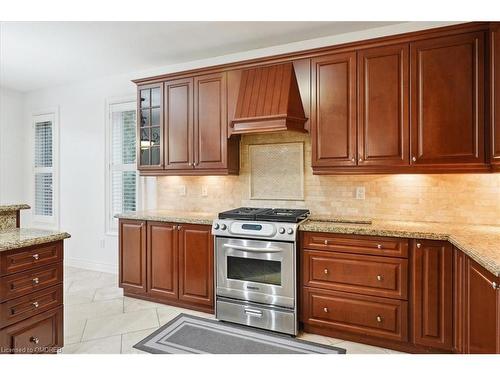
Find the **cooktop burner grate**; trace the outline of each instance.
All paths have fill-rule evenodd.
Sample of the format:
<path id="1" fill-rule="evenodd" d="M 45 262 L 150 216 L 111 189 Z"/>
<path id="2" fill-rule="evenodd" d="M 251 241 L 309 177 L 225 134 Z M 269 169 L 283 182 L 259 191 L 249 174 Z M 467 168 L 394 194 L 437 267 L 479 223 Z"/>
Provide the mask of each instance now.
<path id="1" fill-rule="evenodd" d="M 282 209 L 262 208 L 243 207 L 223 212 L 218 215 L 219 219 L 253 220 L 271 221 L 280 222 L 298 222 L 304 219 L 309 215 L 310 211 L 306 209 Z"/>

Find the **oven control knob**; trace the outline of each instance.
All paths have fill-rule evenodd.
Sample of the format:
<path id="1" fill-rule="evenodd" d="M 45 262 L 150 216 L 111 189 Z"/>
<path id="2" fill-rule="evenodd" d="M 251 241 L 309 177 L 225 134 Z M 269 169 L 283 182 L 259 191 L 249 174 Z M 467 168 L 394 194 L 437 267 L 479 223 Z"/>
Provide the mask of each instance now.
<path id="1" fill-rule="evenodd" d="M 214 229 L 217 230 L 218 230 L 220 226 L 218 225 L 220 224 L 216 223 L 214 225 Z"/>
<path id="2" fill-rule="evenodd" d="M 284 234 L 285 232 L 285 228 L 281 227 L 280 226 L 279 230 L 278 230 L 280 234 Z"/>
<path id="3" fill-rule="evenodd" d="M 220 228 L 221 230 L 225 230 L 227 228 L 226 224 L 221 224 Z"/>
<path id="4" fill-rule="evenodd" d="M 294 231 L 292 228 L 288 228 L 287 233 L 291 235 L 295 232 Z"/>

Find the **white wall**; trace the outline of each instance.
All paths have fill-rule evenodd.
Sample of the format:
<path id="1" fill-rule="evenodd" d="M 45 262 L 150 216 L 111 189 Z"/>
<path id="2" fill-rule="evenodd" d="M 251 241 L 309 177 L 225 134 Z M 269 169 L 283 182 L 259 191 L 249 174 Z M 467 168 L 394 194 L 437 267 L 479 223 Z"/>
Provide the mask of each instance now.
<path id="1" fill-rule="evenodd" d="M 24 127 L 23 116 L 23 94 L 17 91 L 0 88 L 0 204 L 21 203 L 25 203 L 26 193 L 24 181 L 25 173 L 25 166 L 28 156 L 25 151 L 26 150 L 27 134 Z"/>
<path id="2" fill-rule="evenodd" d="M 307 41 L 240 53 L 155 69 L 144 72 L 132 72 L 127 75 L 108 77 L 91 81 L 26 93 L 23 99 L 24 112 L 22 142 L 25 146 L 24 154 L 18 162 L 23 163 L 24 181 L 10 186 L 11 194 L 20 194 L 28 203 L 32 203 L 31 189 L 16 189 L 23 184 L 31 186 L 31 117 L 33 112 L 55 107 L 59 108 L 60 168 L 60 215 L 59 220 L 61 229 L 70 233 L 73 237 L 65 242 L 66 249 L 65 256 L 67 264 L 93 269 L 117 272 L 117 237 L 105 236 L 105 131 L 106 101 L 112 97 L 135 96 L 135 85 L 129 81 L 138 77 L 224 63 L 228 62 L 351 41 L 444 25 L 446 23 L 407 23 L 365 31 Z M 147 188 L 152 199 L 144 204 L 148 207 L 155 206 L 155 178 L 149 178 Z M 0 175 L 16 175 L 15 181 L 19 180 L 18 171 L 3 172 L 3 166 Z M 16 146 L 11 145 L 1 153 L 2 159 L 7 151 Z M 31 223 L 27 217 L 24 221 L 25 227 Z"/>

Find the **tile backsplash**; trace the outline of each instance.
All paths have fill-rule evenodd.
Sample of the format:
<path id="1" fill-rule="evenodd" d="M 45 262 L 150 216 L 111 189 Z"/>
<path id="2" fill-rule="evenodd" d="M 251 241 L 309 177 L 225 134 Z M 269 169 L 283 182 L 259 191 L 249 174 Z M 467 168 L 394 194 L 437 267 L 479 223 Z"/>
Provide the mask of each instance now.
<path id="1" fill-rule="evenodd" d="M 408 220 L 500 225 L 500 173 L 494 174 L 387 175 L 327 176 L 316 176 L 312 174 L 311 163 L 311 144 L 309 135 L 295 132 L 282 132 L 273 134 L 249 135 L 242 136 L 240 149 L 241 163 L 240 176 L 224 176 L 182 177 L 178 176 L 158 177 L 157 199 L 158 208 L 210 212 L 216 212 L 241 206 L 249 206 L 309 208 L 313 214 L 320 215 L 365 217 L 390 220 Z M 304 142 L 304 200 L 250 200 L 250 187 L 249 144 L 272 144 L 286 142 Z M 357 187 L 365 187 L 365 200 L 358 200 L 355 193 Z M 203 187 L 207 188 L 208 196 L 202 196 Z M 182 186 L 186 186 L 186 195 L 181 195 Z"/>

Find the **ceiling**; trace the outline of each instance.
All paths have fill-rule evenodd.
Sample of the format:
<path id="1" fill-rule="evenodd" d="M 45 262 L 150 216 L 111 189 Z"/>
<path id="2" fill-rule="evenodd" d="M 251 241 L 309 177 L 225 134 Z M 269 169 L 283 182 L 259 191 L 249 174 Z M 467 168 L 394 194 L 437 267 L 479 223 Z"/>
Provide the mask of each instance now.
<path id="1" fill-rule="evenodd" d="M 152 69 L 163 66 L 310 39 L 341 34 L 394 24 L 399 22 L 1 22 L 0 27 L 0 86 L 22 91 L 30 91 L 104 76 Z"/>

